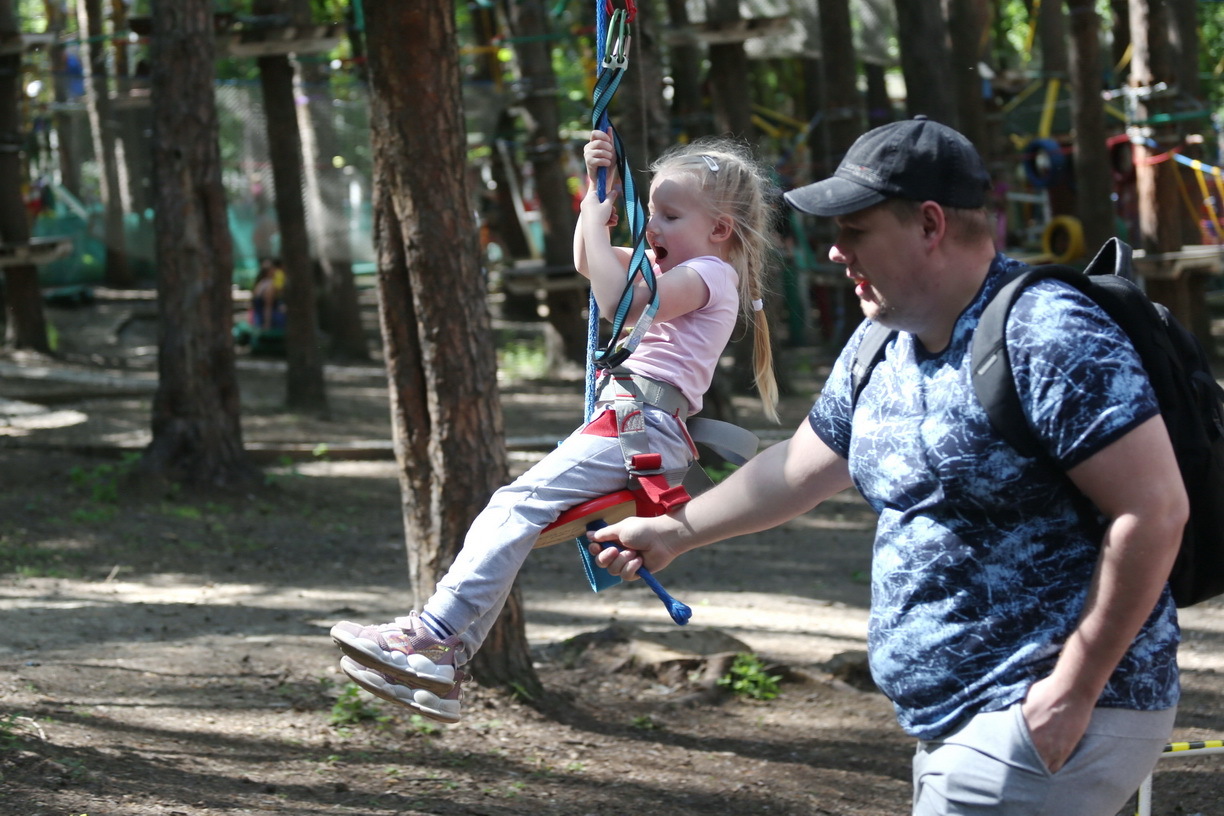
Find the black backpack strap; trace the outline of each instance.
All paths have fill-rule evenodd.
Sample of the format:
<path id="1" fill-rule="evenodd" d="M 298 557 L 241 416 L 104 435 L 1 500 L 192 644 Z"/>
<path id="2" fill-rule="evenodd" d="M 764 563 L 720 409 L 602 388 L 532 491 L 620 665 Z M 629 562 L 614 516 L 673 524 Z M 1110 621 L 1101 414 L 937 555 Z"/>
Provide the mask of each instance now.
<path id="1" fill-rule="evenodd" d="M 1010 357 L 1006 343 L 1006 323 L 1012 306 L 1026 287 L 1042 279 L 1053 278 L 1069 283 L 1082 291 L 1090 281 L 1084 273 L 1072 267 L 1057 265 L 1045 265 L 1022 270 L 1005 283 L 993 296 L 982 314 L 972 340 L 972 380 L 976 396 L 984 408 L 996 432 L 1022 455 L 1033 458 L 1044 455 L 1043 449 L 1030 426 L 1015 385 Z"/>
<path id="2" fill-rule="evenodd" d="M 869 380 L 874 367 L 884 358 L 887 344 L 898 333 L 876 322 L 867 329 L 861 342 L 856 350 L 851 366 L 851 412 L 856 405 L 861 392 Z"/>

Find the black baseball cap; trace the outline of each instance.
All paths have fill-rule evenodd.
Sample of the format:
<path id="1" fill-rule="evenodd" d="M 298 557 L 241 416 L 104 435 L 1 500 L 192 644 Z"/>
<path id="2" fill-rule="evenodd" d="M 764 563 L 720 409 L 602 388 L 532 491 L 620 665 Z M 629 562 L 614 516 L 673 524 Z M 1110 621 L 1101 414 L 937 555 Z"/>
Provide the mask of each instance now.
<path id="1" fill-rule="evenodd" d="M 971 142 L 956 130 L 922 116 L 881 126 L 861 135 L 850 148 L 831 177 L 785 193 L 784 198 L 796 209 L 814 215 L 830 217 L 853 213 L 892 198 L 936 202 L 945 206 L 970 209 L 984 206 L 991 181 L 982 158 Z"/>

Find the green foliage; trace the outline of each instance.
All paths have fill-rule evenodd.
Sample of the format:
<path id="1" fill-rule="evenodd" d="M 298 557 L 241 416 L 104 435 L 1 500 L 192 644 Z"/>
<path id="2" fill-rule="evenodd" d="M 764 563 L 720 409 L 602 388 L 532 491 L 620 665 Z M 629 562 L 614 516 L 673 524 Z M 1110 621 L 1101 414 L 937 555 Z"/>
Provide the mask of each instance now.
<path id="1" fill-rule="evenodd" d="M 122 479 L 129 475 L 141 457 L 140 453 L 130 452 L 123 455 L 119 463 L 105 463 L 91 468 L 75 467 L 70 470 L 69 477 L 71 484 L 88 492 L 90 498 L 93 502 L 101 504 L 117 504 L 119 495 L 119 484 Z"/>
<path id="2" fill-rule="evenodd" d="M 540 379 L 546 375 L 548 370 L 547 355 L 543 339 L 511 341 L 498 350 L 498 368 L 502 376 L 512 381 Z"/>
<path id="3" fill-rule="evenodd" d="M 659 730 L 663 727 L 658 723 L 649 715 L 641 715 L 633 717 L 629 725 L 634 729 L 647 731 L 654 730 Z"/>
<path id="4" fill-rule="evenodd" d="M 381 723 L 386 722 L 389 718 L 381 712 L 378 706 L 364 696 L 357 685 L 348 683 L 341 691 L 332 707 L 329 724 L 335 726 L 348 726 L 370 721 Z"/>
<path id="5" fill-rule="evenodd" d="M 727 674 L 719 678 L 718 685 L 727 688 L 735 694 L 759 700 L 770 700 L 777 697 L 781 676 L 768 674 L 765 670 L 765 665 L 756 655 L 749 653 L 739 653 L 735 658 Z"/>
<path id="6" fill-rule="evenodd" d="M 1224 115 L 1224 2 L 1199 2 L 1198 6 L 1199 20 L 1199 52 L 1201 79 L 1201 87 L 1210 108 L 1214 109 L 1218 115 Z M 1224 161 L 1224 157 L 1219 157 L 1216 162 Z"/>
<path id="7" fill-rule="evenodd" d="M 20 739 L 15 732 L 18 718 L 17 714 L 7 714 L 0 717 L 0 751 L 12 750 L 17 744 Z"/>
<path id="8" fill-rule="evenodd" d="M 74 554 L 45 549 L 33 544 L 28 544 L 18 537 L 5 534 L 0 536 L 0 573 L 11 573 L 24 577 L 71 577 L 78 574 L 79 570 L 70 566 L 69 560 Z"/>
<path id="9" fill-rule="evenodd" d="M 712 482 L 718 483 L 724 480 L 737 470 L 739 466 L 733 463 L 724 461 L 716 465 L 707 466 L 703 468 Z"/>
<path id="10" fill-rule="evenodd" d="M 442 732 L 441 727 L 432 721 L 418 714 L 413 714 L 410 719 L 408 724 L 410 729 L 415 732 L 424 736 L 434 736 Z"/>

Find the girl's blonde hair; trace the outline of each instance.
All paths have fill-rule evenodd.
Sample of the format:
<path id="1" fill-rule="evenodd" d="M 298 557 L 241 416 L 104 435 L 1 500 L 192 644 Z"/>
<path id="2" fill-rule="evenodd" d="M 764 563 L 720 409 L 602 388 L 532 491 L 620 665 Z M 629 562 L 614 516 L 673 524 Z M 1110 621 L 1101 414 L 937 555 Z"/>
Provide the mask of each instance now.
<path id="1" fill-rule="evenodd" d="M 695 180 L 704 202 L 713 215 L 730 217 L 733 235 L 728 243 L 728 262 L 737 270 L 741 312 L 753 330 L 753 363 L 755 383 L 767 416 L 777 421 L 778 390 L 774 374 L 769 325 L 762 304 L 773 242 L 773 208 L 779 194 L 767 169 L 757 162 L 748 146 L 741 142 L 724 138 L 706 138 L 691 143 L 672 147 L 652 163 L 653 176 L 687 174 Z"/>

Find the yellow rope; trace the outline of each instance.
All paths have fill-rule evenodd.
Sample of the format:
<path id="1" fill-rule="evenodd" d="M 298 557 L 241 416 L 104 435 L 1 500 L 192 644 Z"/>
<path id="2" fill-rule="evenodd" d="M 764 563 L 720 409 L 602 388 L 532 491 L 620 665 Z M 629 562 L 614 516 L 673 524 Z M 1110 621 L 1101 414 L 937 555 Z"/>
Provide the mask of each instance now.
<path id="1" fill-rule="evenodd" d="M 1214 226 L 1217 239 L 1222 235 L 1221 230 L 1221 223 L 1219 214 L 1215 205 L 1214 198 L 1208 188 L 1204 172 L 1204 166 L 1198 159 L 1191 162 L 1191 167 L 1195 170 L 1196 178 L 1203 196 L 1203 202 L 1209 213 Z"/>
<path id="2" fill-rule="evenodd" d="M 1044 139 L 1049 138 L 1055 113 L 1056 105 L 1061 83 L 1058 78 L 1051 78 L 1048 82 L 1044 107 L 1037 137 Z"/>

